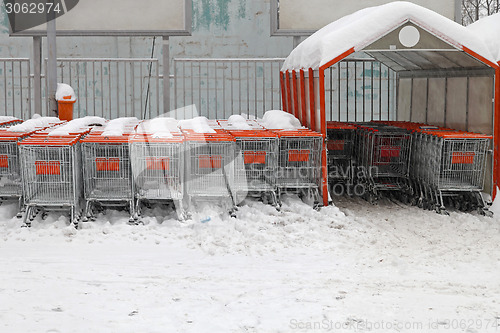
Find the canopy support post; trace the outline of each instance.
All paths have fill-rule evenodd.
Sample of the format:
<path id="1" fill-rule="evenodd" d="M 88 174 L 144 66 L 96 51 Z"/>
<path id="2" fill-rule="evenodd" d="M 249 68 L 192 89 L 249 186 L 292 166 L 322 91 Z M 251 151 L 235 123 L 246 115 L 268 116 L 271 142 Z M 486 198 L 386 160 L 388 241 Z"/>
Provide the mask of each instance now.
<path id="1" fill-rule="evenodd" d="M 494 137 L 493 162 L 494 167 L 493 178 L 493 192 L 492 199 L 496 199 L 495 198 L 497 194 L 498 181 L 500 178 L 500 129 L 500 67 L 495 68 L 495 79 L 494 110 L 494 129 L 493 133 Z M 500 61 L 498 64 L 500 65 Z"/>

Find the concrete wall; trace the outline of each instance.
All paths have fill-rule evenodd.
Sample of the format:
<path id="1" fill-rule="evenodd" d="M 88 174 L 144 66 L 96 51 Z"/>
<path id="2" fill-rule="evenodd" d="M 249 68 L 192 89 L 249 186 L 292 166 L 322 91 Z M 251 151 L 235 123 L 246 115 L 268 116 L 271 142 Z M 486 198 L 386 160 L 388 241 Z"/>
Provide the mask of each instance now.
<path id="1" fill-rule="evenodd" d="M 293 42 L 291 37 L 270 37 L 270 5 L 269 0 L 193 0 L 193 31 L 191 37 L 172 37 L 170 49 L 171 57 L 286 57 L 293 48 Z M 150 57 L 152 48 L 152 38 L 102 37 L 60 37 L 58 41 L 58 57 Z M 31 57 L 32 43 L 30 38 L 20 37 L 8 37 L 8 21 L 2 5 L 0 12 L 0 57 Z M 157 41 L 155 56 L 161 57 L 160 40 Z"/>

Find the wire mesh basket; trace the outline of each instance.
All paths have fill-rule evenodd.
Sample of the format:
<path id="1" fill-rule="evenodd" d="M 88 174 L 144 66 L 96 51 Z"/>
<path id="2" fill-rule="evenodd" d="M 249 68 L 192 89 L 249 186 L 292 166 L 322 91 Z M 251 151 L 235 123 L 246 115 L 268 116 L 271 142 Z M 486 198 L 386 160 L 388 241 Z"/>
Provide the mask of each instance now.
<path id="1" fill-rule="evenodd" d="M 35 134 L 17 144 L 19 144 L 23 178 L 24 200 L 27 207 L 24 224 L 28 224 L 27 219 L 35 207 L 40 207 L 46 209 L 69 209 L 71 213 L 71 222 L 77 225 L 83 196 L 81 150 L 80 141 L 81 135 L 51 136 L 44 134 Z"/>
<path id="2" fill-rule="evenodd" d="M 99 133 L 91 134 L 81 140 L 83 165 L 84 195 L 86 202 L 85 217 L 91 217 L 92 204 L 97 202 L 103 205 L 109 205 L 124 204 L 129 206 L 131 219 L 135 219 L 134 197 L 132 183 L 131 166 L 129 148 L 129 135 L 125 134 L 118 136 L 103 136 Z"/>
<path id="3" fill-rule="evenodd" d="M 183 206 L 182 201 L 184 197 L 184 139 L 182 135 L 177 135 L 167 138 L 156 138 L 148 134 L 138 134 L 131 137 L 130 142 L 130 151 L 134 190 L 137 201 L 136 209 L 140 210 L 139 205 L 142 200 L 173 200 L 179 213 L 183 214 Z"/>
<path id="4" fill-rule="evenodd" d="M 230 130 L 229 133 L 235 138 L 236 142 L 237 150 L 235 158 L 235 190 L 238 202 L 242 201 L 247 194 L 269 194 L 273 205 L 277 206 L 276 179 L 276 175 L 278 163 L 278 158 L 279 140 L 277 134 L 266 130 Z"/>
<path id="5" fill-rule="evenodd" d="M 216 130 L 216 133 L 197 133 L 190 131 L 185 131 L 185 137 L 186 153 L 185 157 L 186 165 L 186 191 L 190 207 L 193 200 L 217 200 L 226 205 L 235 206 L 235 199 L 231 184 L 235 183 L 234 161 L 235 159 L 235 138 L 222 130 Z"/>

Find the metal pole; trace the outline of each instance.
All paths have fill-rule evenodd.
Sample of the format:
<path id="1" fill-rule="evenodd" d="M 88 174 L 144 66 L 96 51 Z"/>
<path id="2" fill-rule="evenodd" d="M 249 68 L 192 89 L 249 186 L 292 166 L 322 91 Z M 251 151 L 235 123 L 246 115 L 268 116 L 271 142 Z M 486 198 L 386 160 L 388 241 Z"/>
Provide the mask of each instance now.
<path id="1" fill-rule="evenodd" d="M 41 83 L 41 76 L 42 54 L 42 45 L 40 36 L 34 36 L 33 39 L 33 54 L 34 76 L 34 113 L 41 115 L 42 111 L 42 106 Z"/>
<path id="2" fill-rule="evenodd" d="M 170 110 L 170 65 L 169 60 L 170 62 L 169 43 L 169 36 L 163 36 L 162 41 L 163 41 L 162 45 L 163 61 L 163 100 L 164 114 L 167 114 Z"/>
<path id="3" fill-rule="evenodd" d="M 55 99 L 55 95 L 57 88 L 57 60 L 56 37 L 56 26 L 55 13 L 56 12 L 52 11 L 47 14 L 49 20 L 47 24 L 47 37 L 48 59 L 48 67 L 47 71 L 48 83 L 48 91 L 49 107 L 48 114 L 51 116 L 58 116 L 57 103 Z M 56 2 L 53 0 L 48 1 L 54 4 Z"/>

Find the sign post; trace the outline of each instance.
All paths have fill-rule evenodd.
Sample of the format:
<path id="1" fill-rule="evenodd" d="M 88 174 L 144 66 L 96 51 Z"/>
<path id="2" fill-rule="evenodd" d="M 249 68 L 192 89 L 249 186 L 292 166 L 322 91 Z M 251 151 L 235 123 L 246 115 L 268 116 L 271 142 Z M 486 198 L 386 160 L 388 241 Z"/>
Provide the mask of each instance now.
<path id="1" fill-rule="evenodd" d="M 47 23 L 47 39 L 48 61 L 47 75 L 48 89 L 49 106 L 48 113 L 51 116 L 58 116 L 57 106 L 57 102 L 55 98 L 57 87 L 57 58 L 56 35 L 56 26 L 55 11 L 49 11 L 48 16 L 49 21 Z M 51 0 L 51 4 L 55 2 Z"/>

